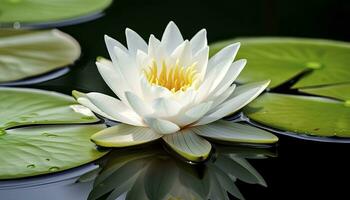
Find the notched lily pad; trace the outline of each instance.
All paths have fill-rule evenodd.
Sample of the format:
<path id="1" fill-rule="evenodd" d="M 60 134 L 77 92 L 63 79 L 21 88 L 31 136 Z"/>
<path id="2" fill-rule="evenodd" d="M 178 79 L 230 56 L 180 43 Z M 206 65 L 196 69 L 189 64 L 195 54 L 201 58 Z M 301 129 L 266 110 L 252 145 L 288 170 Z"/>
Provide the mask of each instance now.
<path id="1" fill-rule="evenodd" d="M 311 70 L 312 72 L 298 81 L 293 87 L 296 88 L 325 85 L 350 82 L 350 59 L 348 59 L 350 54 L 350 47 L 349 43 L 337 41 L 314 39 L 288 38 L 260 38 L 239 38 L 211 44 L 211 55 L 212 55 L 228 44 L 235 42 L 241 42 L 241 46 L 236 59 L 244 58 L 248 60 L 247 65 L 237 80 L 242 83 L 270 79 L 271 81 L 270 88 L 274 88 L 291 79 L 303 72 Z"/>
<path id="2" fill-rule="evenodd" d="M 0 23 L 23 23 L 27 24 L 60 23 L 72 21 L 85 21 L 89 19 L 89 16 L 95 15 L 101 12 L 112 3 L 112 0 L 52 0 L 48 1 L 28 0 L 2 0 L 0 10 Z"/>
<path id="3" fill-rule="evenodd" d="M 6 179 L 21 178 L 31 176 L 56 172 L 72 168 L 95 160 L 103 156 L 106 152 L 97 151 L 95 144 L 90 141 L 89 137 L 93 134 L 105 128 L 105 125 L 101 124 L 95 125 L 56 125 L 36 126 L 7 130 L 5 135 L 0 135 L 0 164 L 0 179 Z"/>
<path id="4" fill-rule="evenodd" d="M 60 124 L 83 123 L 90 123 L 99 121 L 91 111 L 85 107 L 78 104 L 72 97 L 54 92 L 52 92 L 34 89 L 14 88 L 8 88 L 4 87 L 0 89 L 0 130 L 4 130 L 10 128 L 26 125 L 45 124 Z"/>
<path id="5" fill-rule="evenodd" d="M 81 53 L 80 47 L 77 41 L 70 36 L 58 30 L 33 31 L 17 30 L 2 30 L 0 33 L 0 83 L 15 81 L 47 73 L 68 66 L 78 59 Z"/>

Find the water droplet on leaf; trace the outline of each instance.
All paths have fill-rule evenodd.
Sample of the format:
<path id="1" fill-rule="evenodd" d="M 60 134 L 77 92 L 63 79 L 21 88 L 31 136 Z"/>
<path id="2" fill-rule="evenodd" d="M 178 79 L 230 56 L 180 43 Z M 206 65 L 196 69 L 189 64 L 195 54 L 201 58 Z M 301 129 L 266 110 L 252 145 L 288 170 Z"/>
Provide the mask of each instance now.
<path id="1" fill-rule="evenodd" d="M 31 165 L 27 165 L 27 168 L 31 168 L 29 169 L 35 168 L 35 165 L 33 164 L 29 164 Z"/>

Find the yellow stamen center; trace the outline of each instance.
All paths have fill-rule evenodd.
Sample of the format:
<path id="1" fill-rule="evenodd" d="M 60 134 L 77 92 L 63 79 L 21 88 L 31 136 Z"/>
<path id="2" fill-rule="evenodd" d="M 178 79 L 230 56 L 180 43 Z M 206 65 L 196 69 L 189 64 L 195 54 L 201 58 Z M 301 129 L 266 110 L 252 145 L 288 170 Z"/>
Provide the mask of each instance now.
<path id="1" fill-rule="evenodd" d="M 196 80 L 198 76 L 198 74 L 196 68 L 196 63 L 195 63 L 188 67 L 180 66 L 178 60 L 175 65 L 176 66 L 167 66 L 163 61 L 162 66 L 160 73 L 158 73 L 158 69 L 157 62 L 155 61 L 154 60 L 147 70 L 144 70 L 144 73 L 149 83 L 160 86 L 164 87 L 175 93 L 175 92 L 180 91 L 184 91 L 193 85 Z"/>

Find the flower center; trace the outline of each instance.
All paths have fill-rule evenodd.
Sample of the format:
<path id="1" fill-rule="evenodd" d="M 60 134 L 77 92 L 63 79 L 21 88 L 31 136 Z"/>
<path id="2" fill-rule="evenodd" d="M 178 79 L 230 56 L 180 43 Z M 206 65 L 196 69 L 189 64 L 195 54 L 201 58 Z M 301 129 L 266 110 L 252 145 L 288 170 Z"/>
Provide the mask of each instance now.
<path id="1" fill-rule="evenodd" d="M 161 86 L 164 87 L 168 89 L 174 93 L 178 91 L 184 91 L 188 89 L 190 87 L 196 82 L 198 75 L 197 71 L 195 67 L 197 63 L 195 63 L 190 66 L 184 67 L 185 66 L 180 66 L 178 60 L 175 65 L 176 66 L 167 66 L 164 61 L 160 72 L 159 74 L 158 69 L 157 63 L 154 60 L 147 70 L 144 70 L 144 73 L 150 84 Z"/>

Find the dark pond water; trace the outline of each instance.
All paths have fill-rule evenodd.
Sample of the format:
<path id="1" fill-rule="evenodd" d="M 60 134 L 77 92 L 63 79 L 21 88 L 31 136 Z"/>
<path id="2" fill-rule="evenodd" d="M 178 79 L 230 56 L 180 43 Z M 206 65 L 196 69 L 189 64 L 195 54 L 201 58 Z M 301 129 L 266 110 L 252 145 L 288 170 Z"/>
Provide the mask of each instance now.
<path id="1" fill-rule="evenodd" d="M 217 145 L 216 151 L 207 163 L 193 166 L 172 158 L 157 145 L 147 146 L 141 150 L 133 149 L 126 151 L 116 151 L 96 164 L 91 164 L 57 174 L 16 181 L 0 182 L 0 200 L 20 200 L 24 199 L 43 200 L 75 200 L 86 199 L 88 195 L 102 199 L 117 199 L 119 193 L 123 195 L 118 199 L 124 199 L 128 190 L 130 198 L 141 199 L 145 192 L 153 194 L 152 199 L 162 196 L 164 191 L 170 191 L 174 194 L 193 195 L 204 195 L 208 188 L 215 194 L 211 199 L 224 199 L 222 193 L 231 185 L 231 199 L 243 198 L 250 199 L 349 199 L 348 179 L 350 181 L 350 145 L 315 142 L 280 136 L 280 141 L 275 148 L 259 148 L 227 147 Z M 53 90 L 69 94 L 72 89 L 84 91 L 96 91 L 113 95 L 100 76 L 94 64 L 96 56 L 108 56 L 102 35 L 107 34 L 125 43 L 124 32 L 126 27 L 132 28 L 146 39 L 152 33 L 159 37 L 168 22 L 172 20 L 176 22 L 185 37 L 189 38 L 202 28 L 207 28 L 209 42 L 240 36 L 290 36 L 322 38 L 350 41 L 350 1 L 331 0 L 303 1 L 256 0 L 252 1 L 234 0 L 220 0 L 204 2 L 197 0 L 189 1 L 141 0 L 119 0 L 107 10 L 105 16 L 95 20 L 76 25 L 61 27 L 60 29 L 74 36 L 81 44 L 83 51 L 83 56 L 71 69 L 69 73 L 59 78 L 29 87 Z M 103 170 L 95 180 L 100 169 L 97 164 L 103 166 Z M 233 176 L 238 177 L 233 184 Z"/>

